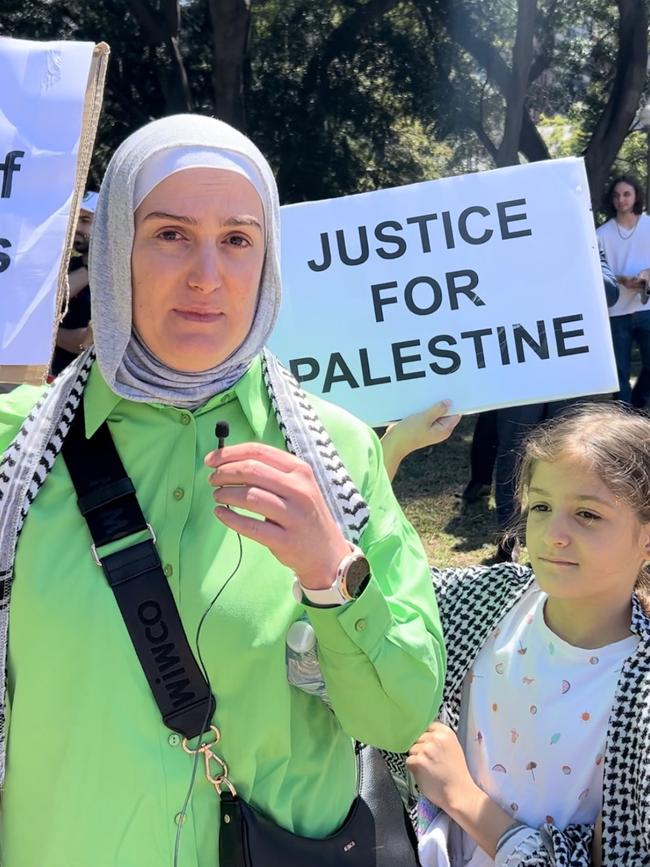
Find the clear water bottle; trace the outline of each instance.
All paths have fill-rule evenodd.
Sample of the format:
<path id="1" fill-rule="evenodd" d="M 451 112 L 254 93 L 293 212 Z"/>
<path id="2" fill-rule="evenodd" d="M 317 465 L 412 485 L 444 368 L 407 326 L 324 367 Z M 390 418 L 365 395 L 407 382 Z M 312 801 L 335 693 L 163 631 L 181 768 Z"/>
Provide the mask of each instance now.
<path id="1" fill-rule="evenodd" d="M 288 680 L 290 684 L 301 689 L 308 694 L 320 697 L 331 708 L 319 662 L 316 636 L 313 628 L 306 618 L 294 622 L 288 630 L 286 638 L 286 653 Z"/>

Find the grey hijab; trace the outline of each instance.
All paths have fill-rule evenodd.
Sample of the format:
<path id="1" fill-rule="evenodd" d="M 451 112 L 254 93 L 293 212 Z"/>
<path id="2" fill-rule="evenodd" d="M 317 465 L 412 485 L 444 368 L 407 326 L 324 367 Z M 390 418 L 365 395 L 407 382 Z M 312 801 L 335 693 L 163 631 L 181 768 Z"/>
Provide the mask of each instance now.
<path id="1" fill-rule="evenodd" d="M 97 206 L 90 248 L 89 271 L 97 363 L 109 387 L 121 397 L 140 402 L 154 402 L 194 409 L 238 380 L 264 345 L 273 327 L 280 304 L 280 237 L 279 204 L 276 183 L 267 161 L 251 141 L 238 131 L 219 120 L 197 115 L 177 115 L 152 122 L 131 135 L 116 151 L 106 171 Z M 162 151 L 180 147 L 205 147 L 242 157 L 252 164 L 261 182 L 256 187 L 261 197 L 265 216 L 266 250 L 255 317 L 245 340 L 233 354 L 214 368 L 196 373 L 178 371 L 167 366 L 149 350 L 132 328 L 131 252 L 134 238 L 133 200 L 136 178 L 146 160 Z"/>

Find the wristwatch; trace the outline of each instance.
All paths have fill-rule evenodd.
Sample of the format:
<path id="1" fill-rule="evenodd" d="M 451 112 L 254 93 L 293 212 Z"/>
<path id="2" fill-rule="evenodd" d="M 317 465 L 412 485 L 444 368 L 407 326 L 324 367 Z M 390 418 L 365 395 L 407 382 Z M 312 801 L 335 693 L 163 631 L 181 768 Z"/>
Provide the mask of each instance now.
<path id="1" fill-rule="evenodd" d="M 318 606 L 333 606 L 347 603 L 359 597 L 367 585 L 371 576 L 369 563 L 360 548 L 351 545 L 352 551 L 339 562 L 334 582 L 326 589 L 313 589 L 303 586 L 297 577 L 294 581 L 293 590 L 294 596 L 298 602 L 303 602 L 305 598 L 311 603 Z"/>

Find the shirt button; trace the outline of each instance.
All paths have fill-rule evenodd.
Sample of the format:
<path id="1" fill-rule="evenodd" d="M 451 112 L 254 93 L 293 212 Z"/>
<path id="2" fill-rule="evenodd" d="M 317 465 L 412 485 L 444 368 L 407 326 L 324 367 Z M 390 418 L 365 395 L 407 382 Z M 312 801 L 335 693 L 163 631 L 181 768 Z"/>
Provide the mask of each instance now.
<path id="1" fill-rule="evenodd" d="M 190 424 L 191 418 L 190 414 L 183 412 L 185 413 L 181 413 L 180 420 L 182 425 L 186 425 Z"/>
<path id="2" fill-rule="evenodd" d="M 182 825 L 186 819 L 186 815 L 180 812 L 175 815 L 174 820 L 175 824 L 178 825 Z"/>
<path id="3" fill-rule="evenodd" d="M 175 500 L 179 501 L 183 499 L 185 493 L 183 488 L 181 487 L 177 487 L 173 492 L 173 496 Z"/>
<path id="4" fill-rule="evenodd" d="M 168 563 L 164 565 L 163 572 L 165 576 L 165 577 L 170 578 L 173 574 L 173 566 Z"/>
<path id="5" fill-rule="evenodd" d="M 175 733 L 172 734 L 168 736 L 168 743 L 171 747 L 175 747 L 179 745 L 181 740 L 179 735 Z"/>
<path id="6" fill-rule="evenodd" d="M 365 630 L 367 624 L 365 619 L 360 619 L 355 622 L 355 630 L 359 632 L 361 632 Z"/>

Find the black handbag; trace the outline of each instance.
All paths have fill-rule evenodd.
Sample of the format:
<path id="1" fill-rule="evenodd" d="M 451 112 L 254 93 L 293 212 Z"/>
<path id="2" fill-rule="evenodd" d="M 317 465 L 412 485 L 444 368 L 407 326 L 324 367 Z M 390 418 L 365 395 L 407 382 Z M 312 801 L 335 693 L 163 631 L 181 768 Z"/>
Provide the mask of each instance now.
<path id="1" fill-rule="evenodd" d="M 410 820 L 385 762 L 378 750 L 365 746 L 358 750 L 359 764 L 358 794 L 343 825 L 328 837 L 317 839 L 296 835 L 272 822 L 252 806 L 227 790 L 221 793 L 220 865 L 226 867 L 342 867 L 418 867 L 417 842 Z"/>
<path id="2" fill-rule="evenodd" d="M 180 617 L 155 546 L 155 536 L 139 506 L 133 485 L 125 471 L 105 422 L 90 439 L 86 440 L 82 401 L 61 450 L 77 494 L 77 501 L 93 539 L 92 554 L 108 580 L 165 725 L 190 740 L 210 730 L 216 702 L 189 646 Z M 357 745 L 358 767 L 358 793 L 341 828 L 326 838 L 307 838 L 285 830 L 237 795 L 224 763 L 211 750 L 211 743 L 192 751 L 183 742 L 188 752 L 203 752 L 207 769 L 212 758 L 223 773 L 216 777 L 208 776 L 221 798 L 220 867 L 375 867 L 418 867 L 416 836 L 400 795 L 379 750 Z M 102 546 L 138 534 L 133 544 L 111 554 L 101 555 Z M 176 660 L 172 679 L 168 666 L 170 657 Z M 164 653 L 157 650 L 157 642 L 164 636 Z M 150 538 L 140 539 L 146 530 Z"/>

